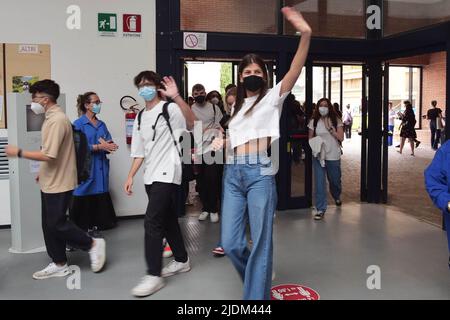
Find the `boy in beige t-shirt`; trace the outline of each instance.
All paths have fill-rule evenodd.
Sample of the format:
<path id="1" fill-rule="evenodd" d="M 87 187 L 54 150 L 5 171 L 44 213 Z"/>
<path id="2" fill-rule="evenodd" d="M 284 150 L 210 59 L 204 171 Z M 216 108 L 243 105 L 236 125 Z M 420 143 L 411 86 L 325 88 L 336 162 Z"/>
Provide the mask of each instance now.
<path id="1" fill-rule="evenodd" d="M 98 273 L 103 267 L 106 259 L 105 250 L 105 240 L 92 238 L 68 220 L 66 214 L 72 195 L 77 183 L 76 157 L 71 123 L 60 107 L 56 103 L 60 93 L 59 85 L 51 80 L 42 80 L 31 86 L 29 90 L 32 95 L 32 101 L 31 108 L 34 113 L 39 114 L 45 113 L 45 120 L 42 127 L 42 146 L 40 151 L 26 151 L 14 146 L 7 146 L 6 151 L 8 157 L 24 158 L 41 162 L 38 180 L 41 188 L 42 226 L 47 252 L 53 262 L 44 269 L 33 274 L 33 279 L 44 279 L 54 277 L 63 277 L 70 273 L 67 263 L 66 250 L 66 243 L 89 252 L 92 270 Z"/>

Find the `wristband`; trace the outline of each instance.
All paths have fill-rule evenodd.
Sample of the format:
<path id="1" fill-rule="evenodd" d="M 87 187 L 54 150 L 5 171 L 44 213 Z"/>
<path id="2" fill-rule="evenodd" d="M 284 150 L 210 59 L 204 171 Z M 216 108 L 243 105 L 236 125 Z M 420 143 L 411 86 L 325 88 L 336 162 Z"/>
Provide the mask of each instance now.
<path id="1" fill-rule="evenodd" d="M 18 158 L 22 158 L 22 149 L 19 149 L 17 155 Z"/>
<path id="2" fill-rule="evenodd" d="M 174 100 L 179 96 L 181 95 L 179 93 L 170 99 Z"/>

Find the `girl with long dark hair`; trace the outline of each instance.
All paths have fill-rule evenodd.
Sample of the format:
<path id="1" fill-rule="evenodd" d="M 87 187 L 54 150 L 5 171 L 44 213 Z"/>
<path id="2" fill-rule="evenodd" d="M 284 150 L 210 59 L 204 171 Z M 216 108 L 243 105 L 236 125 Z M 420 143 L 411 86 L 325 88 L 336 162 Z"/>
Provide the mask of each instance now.
<path id="1" fill-rule="evenodd" d="M 260 57 L 254 54 L 247 54 L 240 63 L 236 103 L 232 110 L 226 142 L 228 153 L 224 173 L 222 203 L 222 242 L 225 252 L 237 270 L 244 284 L 243 298 L 253 300 L 270 299 L 273 247 L 272 239 L 273 219 L 277 203 L 275 172 L 271 159 L 275 159 L 279 152 L 274 143 L 280 136 L 279 122 L 284 101 L 299 77 L 307 57 L 312 30 L 300 13 L 293 8 L 285 7 L 282 11 L 287 20 L 301 33 L 301 40 L 289 70 L 281 82 L 271 89 L 268 88 L 269 79 L 266 65 Z M 253 245 L 250 251 L 247 246 L 246 229 L 248 221 Z M 224 140 L 220 137 L 212 142 L 216 150 L 224 145 Z M 270 146 L 271 158 L 267 155 Z"/>
<path id="2" fill-rule="evenodd" d="M 309 130 L 309 140 L 319 136 L 324 143 L 323 155 L 313 158 L 313 168 L 315 180 L 315 202 L 316 209 L 315 220 L 322 220 L 325 214 L 327 207 L 326 177 L 330 185 L 330 191 L 335 201 L 336 205 L 341 206 L 342 204 L 340 197 L 342 188 L 341 185 L 341 165 L 340 161 L 341 155 L 341 144 L 344 139 L 343 123 L 336 110 L 328 98 L 323 98 L 318 101 L 308 126 Z"/>

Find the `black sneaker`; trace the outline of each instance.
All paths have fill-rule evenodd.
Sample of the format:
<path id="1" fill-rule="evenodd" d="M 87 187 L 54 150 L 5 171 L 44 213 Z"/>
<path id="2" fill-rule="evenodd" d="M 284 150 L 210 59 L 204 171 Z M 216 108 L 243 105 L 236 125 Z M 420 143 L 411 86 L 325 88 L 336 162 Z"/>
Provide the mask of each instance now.
<path id="1" fill-rule="evenodd" d="M 314 217 L 314 220 L 322 220 L 324 216 L 325 212 L 321 211 L 317 211 L 317 212 Z"/>
<path id="2" fill-rule="evenodd" d="M 88 229 L 87 233 L 88 235 L 89 236 L 93 238 L 103 238 L 103 237 L 99 231 L 98 230 L 96 226 L 95 225 L 92 229 Z"/>
<path id="3" fill-rule="evenodd" d="M 76 248 L 69 245 L 66 245 L 66 252 L 75 252 L 76 250 Z"/>
<path id="4" fill-rule="evenodd" d="M 416 141 L 415 147 L 418 148 L 421 143 L 421 141 Z"/>
<path id="5" fill-rule="evenodd" d="M 339 198 L 338 200 L 335 200 L 335 204 L 340 207 L 341 205 L 342 207 L 342 202 Z"/>

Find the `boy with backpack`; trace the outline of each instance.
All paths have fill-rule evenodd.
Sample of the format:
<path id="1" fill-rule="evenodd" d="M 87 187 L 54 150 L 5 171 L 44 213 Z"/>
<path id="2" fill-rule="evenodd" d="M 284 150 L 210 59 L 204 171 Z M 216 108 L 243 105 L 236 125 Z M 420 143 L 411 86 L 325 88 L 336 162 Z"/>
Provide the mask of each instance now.
<path id="1" fill-rule="evenodd" d="M 165 77 L 163 81 L 159 75 L 151 71 L 143 71 L 135 77 L 134 83 L 139 90 L 139 95 L 144 98 L 146 107 L 138 115 L 133 128 L 131 151 L 131 156 L 133 160 L 128 178 L 124 186 L 125 193 L 132 196 L 133 179 L 139 169 L 143 165 L 145 169 L 143 178 L 147 194 L 149 199 L 144 223 L 145 231 L 145 256 L 147 264 L 147 275 L 142 280 L 132 291 L 133 296 L 141 297 L 150 295 L 161 289 L 164 285 L 163 278 L 184 272 L 188 272 L 191 268 L 179 225 L 175 207 L 177 185 L 182 183 L 182 173 L 181 150 L 179 142 L 182 132 L 193 127 L 195 118 L 190 108 L 180 96 L 174 79 Z M 162 246 L 163 238 L 166 238 L 172 250 L 175 259 L 162 270 Z M 163 95 L 176 103 L 168 103 L 161 100 Z"/>
<path id="2" fill-rule="evenodd" d="M 353 124 L 353 117 L 351 107 L 349 103 L 346 108 L 346 110 L 344 110 L 343 117 L 342 121 L 343 121 L 344 128 L 344 132 L 346 137 L 346 139 L 351 139 L 352 128 Z"/>
<path id="3" fill-rule="evenodd" d="M 33 279 L 45 279 L 53 277 L 63 277 L 70 273 L 67 263 L 66 250 L 67 242 L 72 246 L 89 252 L 92 272 L 99 272 L 105 264 L 106 256 L 104 239 L 92 238 L 67 219 L 66 213 L 72 197 L 72 193 L 77 185 L 77 168 L 73 129 L 70 121 L 56 102 L 60 94 L 59 85 L 51 80 L 41 80 L 30 87 L 29 91 L 32 95 L 31 109 L 36 114 L 45 114 L 45 119 L 42 128 L 42 145 L 40 151 L 26 151 L 14 146 L 7 146 L 6 151 L 8 157 L 17 157 L 41 162 L 38 179 L 41 191 L 42 219 L 42 226 L 47 252 L 52 261 L 46 268 L 33 274 Z"/>

